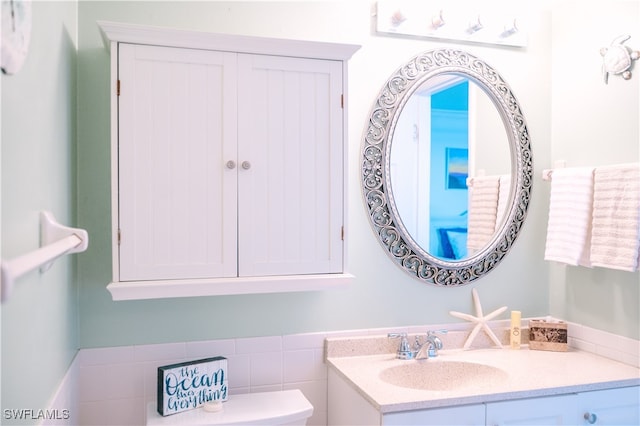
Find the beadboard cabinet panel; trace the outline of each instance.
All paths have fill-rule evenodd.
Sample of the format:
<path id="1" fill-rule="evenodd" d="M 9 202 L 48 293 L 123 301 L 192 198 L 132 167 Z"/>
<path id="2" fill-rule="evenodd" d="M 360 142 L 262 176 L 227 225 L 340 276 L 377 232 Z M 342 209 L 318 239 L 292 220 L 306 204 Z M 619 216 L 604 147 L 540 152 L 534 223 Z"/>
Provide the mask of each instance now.
<path id="1" fill-rule="evenodd" d="M 125 281 L 223 276 L 228 277 L 237 275 L 236 222 L 236 198 L 237 174 L 224 166 L 227 158 L 235 159 L 237 149 L 236 78 L 236 58 L 232 53 L 138 45 L 121 44 L 119 48 L 119 77 L 120 83 L 119 110 L 120 279 Z"/>
<path id="2" fill-rule="evenodd" d="M 342 271 L 343 177 L 342 122 L 341 99 L 342 90 L 341 63 L 336 61 L 253 55 L 240 55 L 238 59 L 239 79 L 239 112 L 238 116 L 239 154 L 238 159 L 241 166 L 238 184 L 240 276 L 282 275 L 316 273 L 334 273 Z"/>

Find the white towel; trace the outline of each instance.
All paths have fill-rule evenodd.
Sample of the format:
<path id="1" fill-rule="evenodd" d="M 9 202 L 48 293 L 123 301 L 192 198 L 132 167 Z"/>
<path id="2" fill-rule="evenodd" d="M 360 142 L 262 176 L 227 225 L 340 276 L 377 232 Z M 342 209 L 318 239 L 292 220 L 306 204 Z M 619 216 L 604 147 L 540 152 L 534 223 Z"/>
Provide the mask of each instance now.
<path id="1" fill-rule="evenodd" d="M 594 175 L 594 201 L 591 248 L 591 265 L 635 272 L 638 268 L 640 245 L 640 163 L 629 164 L 596 168 Z"/>
<path id="2" fill-rule="evenodd" d="M 498 196 L 497 215 L 495 229 L 498 232 L 498 228 L 503 224 L 504 216 L 508 213 L 507 209 L 510 205 L 509 200 L 511 188 L 511 175 L 501 175 L 499 178 L 499 189 Z"/>
<path id="3" fill-rule="evenodd" d="M 591 227 L 593 203 L 594 168 L 559 168 L 553 170 L 551 180 L 550 202 L 545 253 L 545 260 L 554 261 L 576 266 L 591 266 L 589 255 L 590 251 Z"/>
<path id="4" fill-rule="evenodd" d="M 468 226 L 467 247 L 470 255 L 486 246 L 493 236 L 495 231 L 497 212 L 499 185 L 498 176 L 485 176 L 481 177 L 472 177 L 472 184 L 469 188 L 469 201 Z"/>

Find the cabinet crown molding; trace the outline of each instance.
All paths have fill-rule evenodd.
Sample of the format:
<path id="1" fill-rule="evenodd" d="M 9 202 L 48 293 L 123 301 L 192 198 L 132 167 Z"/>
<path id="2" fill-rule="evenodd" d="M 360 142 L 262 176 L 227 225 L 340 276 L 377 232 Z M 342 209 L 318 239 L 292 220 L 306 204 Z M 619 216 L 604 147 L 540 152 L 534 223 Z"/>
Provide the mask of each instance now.
<path id="1" fill-rule="evenodd" d="M 110 51 L 112 42 L 118 42 L 198 49 L 225 51 L 241 53 L 262 54 L 345 61 L 349 59 L 360 47 L 360 45 L 313 41 L 272 38 L 230 34 L 226 34 L 162 27 L 106 21 L 97 21 L 106 49 Z"/>

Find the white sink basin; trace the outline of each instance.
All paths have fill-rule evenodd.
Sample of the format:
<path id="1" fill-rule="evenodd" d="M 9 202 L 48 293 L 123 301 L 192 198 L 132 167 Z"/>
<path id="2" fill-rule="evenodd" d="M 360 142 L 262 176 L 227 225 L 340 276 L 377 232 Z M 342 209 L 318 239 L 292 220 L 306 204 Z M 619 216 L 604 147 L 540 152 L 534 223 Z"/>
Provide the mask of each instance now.
<path id="1" fill-rule="evenodd" d="M 480 384 L 494 384 L 506 381 L 508 377 L 507 372 L 495 367 L 476 363 L 460 361 L 445 361 L 429 359 L 431 360 L 409 361 L 405 364 L 387 368 L 380 372 L 380 379 L 390 384 L 407 388 L 424 390 L 445 391 L 455 390 Z"/>

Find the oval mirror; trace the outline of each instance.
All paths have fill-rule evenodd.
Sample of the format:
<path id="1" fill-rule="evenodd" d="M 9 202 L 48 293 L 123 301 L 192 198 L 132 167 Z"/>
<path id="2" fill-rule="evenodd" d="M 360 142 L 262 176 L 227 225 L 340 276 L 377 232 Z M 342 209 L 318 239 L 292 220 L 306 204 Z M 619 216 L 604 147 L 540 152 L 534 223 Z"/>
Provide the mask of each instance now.
<path id="1" fill-rule="evenodd" d="M 529 136 L 523 113 L 512 91 L 497 71 L 480 59 L 464 51 L 448 49 L 439 49 L 425 52 L 413 58 L 393 74 L 379 93 L 370 115 L 362 153 L 362 181 L 364 196 L 372 226 L 380 242 L 395 263 L 413 276 L 425 282 L 446 286 L 467 284 L 492 270 L 503 258 L 512 246 L 522 226 L 529 204 L 532 180 L 532 160 Z"/>

